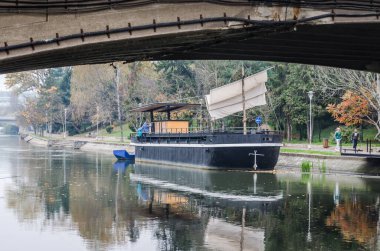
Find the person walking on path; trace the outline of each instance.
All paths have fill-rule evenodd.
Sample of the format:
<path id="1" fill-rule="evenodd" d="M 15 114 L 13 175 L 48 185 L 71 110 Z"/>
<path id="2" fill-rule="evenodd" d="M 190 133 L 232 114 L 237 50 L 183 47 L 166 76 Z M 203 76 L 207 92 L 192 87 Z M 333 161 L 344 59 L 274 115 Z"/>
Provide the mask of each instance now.
<path id="1" fill-rule="evenodd" d="M 336 146 L 335 151 L 340 151 L 340 144 L 342 137 L 342 135 L 340 127 L 337 127 L 337 128 L 335 132 L 334 137 L 336 141 Z"/>
<path id="2" fill-rule="evenodd" d="M 355 129 L 351 137 L 351 140 L 353 144 L 353 148 L 355 151 L 356 153 L 357 143 L 358 145 L 359 135 L 360 135 L 358 131 L 356 130 L 358 129 Z"/>

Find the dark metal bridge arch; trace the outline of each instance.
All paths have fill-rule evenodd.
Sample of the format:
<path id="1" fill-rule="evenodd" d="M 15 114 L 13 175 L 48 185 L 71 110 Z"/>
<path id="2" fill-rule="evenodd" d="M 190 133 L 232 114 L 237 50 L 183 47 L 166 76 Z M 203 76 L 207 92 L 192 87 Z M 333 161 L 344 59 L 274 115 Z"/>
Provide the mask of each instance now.
<path id="1" fill-rule="evenodd" d="M 167 0 L 162 1 L 136 0 L 89 0 L 85 1 L 69 0 L 42 1 L 36 0 L 14 1 L 0 1 L 0 74 L 25 70 L 83 64 L 90 64 L 123 61 L 189 59 L 222 59 L 275 61 L 322 65 L 380 72 L 380 1 L 326 0 L 322 1 L 238 0 L 181 1 Z"/>

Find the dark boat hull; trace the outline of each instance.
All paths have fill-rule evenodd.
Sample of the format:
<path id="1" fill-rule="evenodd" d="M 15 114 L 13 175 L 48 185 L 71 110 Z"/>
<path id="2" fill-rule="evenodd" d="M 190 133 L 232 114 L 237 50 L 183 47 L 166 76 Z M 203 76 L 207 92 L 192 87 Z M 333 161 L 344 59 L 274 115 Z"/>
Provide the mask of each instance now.
<path id="1" fill-rule="evenodd" d="M 185 144 L 170 145 L 156 144 L 134 144 L 135 146 L 136 161 L 152 162 L 168 164 L 183 165 L 211 169 L 245 169 L 254 170 L 255 160 L 255 150 L 256 152 L 256 162 L 257 170 L 273 170 L 278 160 L 280 148 L 280 146 L 275 144 L 255 144 L 244 146 L 233 145 L 224 147 L 215 145 L 189 146 Z"/>

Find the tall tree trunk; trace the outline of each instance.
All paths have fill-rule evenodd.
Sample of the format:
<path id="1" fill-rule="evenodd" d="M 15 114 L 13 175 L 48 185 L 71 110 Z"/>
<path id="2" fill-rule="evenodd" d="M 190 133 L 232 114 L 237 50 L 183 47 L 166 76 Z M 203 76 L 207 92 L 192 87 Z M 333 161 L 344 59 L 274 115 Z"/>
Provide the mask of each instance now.
<path id="1" fill-rule="evenodd" d="M 302 135 L 302 127 L 300 126 L 296 126 L 298 127 L 299 137 L 300 142 L 303 138 Z"/>
<path id="2" fill-rule="evenodd" d="M 119 89 L 120 71 L 118 66 L 114 66 L 115 72 L 115 76 L 116 94 L 118 115 L 118 119 L 120 127 L 121 133 L 121 142 L 123 142 L 124 141 L 123 130 L 121 114 L 121 106 Z"/>
<path id="3" fill-rule="evenodd" d="M 287 141 L 290 142 L 292 138 L 292 126 L 289 118 L 287 117 L 286 121 L 287 135 Z"/>
<path id="4" fill-rule="evenodd" d="M 377 139 L 378 139 L 378 138 L 380 134 L 380 111 L 377 111 L 377 124 L 376 122 L 375 126 L 377 130 L 377 133 L 374 138 Z"/>

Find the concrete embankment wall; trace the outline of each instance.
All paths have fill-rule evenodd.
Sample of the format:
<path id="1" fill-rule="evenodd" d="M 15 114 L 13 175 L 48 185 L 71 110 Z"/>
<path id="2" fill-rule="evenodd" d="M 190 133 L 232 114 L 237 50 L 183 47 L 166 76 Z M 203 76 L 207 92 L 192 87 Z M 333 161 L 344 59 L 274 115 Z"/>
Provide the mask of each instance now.
<path id="1" fill-rule="evenodd" d="M 24 141 L 25 141 L 33 145 L 46 147 L 50 146 L 54 148 L 64 148 L 64 147 L 68 148 L 72 148 L 76 145 L 80 146 L 78 150 L 86 151 L 90 151 L 101 152 L 107 154 L 113 154 L 113 150 L 120 150 L 125 149 L 130 153 L 134 153 L 134 147 L 132 147 L 127 144 L 118 144 L 99 142 L 92 142 L 69 140 L 60 141 L 58 140 L 54 140 L 54 144 L 50 141 L 46 139 L 36 137 L 32 135 L 28 135 L 24 137 Z M 81 144 L 76 144 L 78 142 Z"/>
<path id="2" fill-rule="evenodd" d="M 134 153 L 134 147 L 132 147 L 126 144 L 125 145 L 108 143 L 98 142 L 87 142 L 79 148 L 81 149 L 79 150 L 86 151 L 101 151 L 105 153 L 109 153 L 112 154 L 112 151 L 115 150 L 121 150 L 125 149 L 126 150 L 130 153 Z"/>
<path id="3" fill-rule="evenodd" d="M 27 135 L 29 136 L 24 137 L 24 141 L 25 141 L 33 145 L 39 146 L 43 146 L 47 147 L 48 145 L 48 140 L 44 139 L 31 136 Z"/>
<path id="4" fill-rule="evenodd" d="M 323 170 L 323 165 L 325 165 L 327 173 L 361 173 L 376 174 L 380 173 L 380 161 L 377 162 L 371 161 L 365 158 L 358 157 L 336 156 L 312 155 L 292 153 L 281 153 L 277 164 L 276 169 L 281 170 L 295 170 L 300 172 L 302 163 L 306 161 L 309 161 L 313 163 L 313 172 L 319 172 Z"/>

